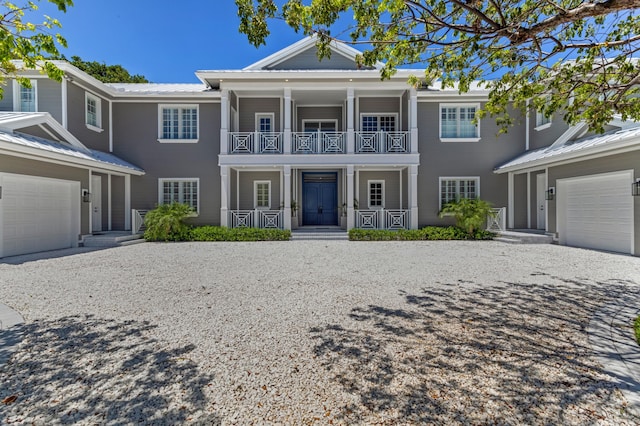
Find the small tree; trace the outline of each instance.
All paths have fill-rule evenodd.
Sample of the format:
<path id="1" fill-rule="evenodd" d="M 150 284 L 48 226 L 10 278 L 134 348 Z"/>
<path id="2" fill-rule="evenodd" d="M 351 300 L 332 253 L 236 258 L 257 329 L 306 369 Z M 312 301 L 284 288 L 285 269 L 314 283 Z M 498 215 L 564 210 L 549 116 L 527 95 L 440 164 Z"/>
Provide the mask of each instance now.
<path id="1" fill-rule="evenodd" d="M 490 202 L 479 199 L 467 199 L 463 198 L 458 201 L 453 201 L 445 204 L 440 213 L 440 217 L 453 215 L 456 221 L 456 225 L 460 228 L 466 231 L 469 237 L 475 237 L 476 232 L 486 224 L 487 218 L 492 214 Z"/>
<path id="2" fill-rule="evenodd" d="M 184 241 L 189 239 L 190 226 L 183 222 L 188 217 L 193 214 L 193 210 L 188 204 L 173 203 L 160 205 L 155 209 L 148 212 L 144 219 L 146 227 L 144 238 L 149 241 Z"/>

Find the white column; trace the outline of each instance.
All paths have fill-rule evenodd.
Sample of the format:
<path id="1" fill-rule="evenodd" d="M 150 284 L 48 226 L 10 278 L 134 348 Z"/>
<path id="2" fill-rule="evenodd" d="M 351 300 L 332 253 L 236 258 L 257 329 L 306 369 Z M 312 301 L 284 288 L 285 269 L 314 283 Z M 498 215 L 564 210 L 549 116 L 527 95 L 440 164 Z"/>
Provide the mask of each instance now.
<path id="1" fill-rule="evenodd" d="M 410 92 L 410 115 L 409 119 L 410 133 L 410 153 L 418 153 L 418 113 L 417 92 L 415 88 L 412 88 Z"/>
<path id="2" fill-rule="evenodd" d="M 226 227 L 230 226 L 228 218 L 228 207 L 230 203 L 230 189 L 229 166 L 220 166 L 221 182 L 221 202 L 220 221 L 220 225 Z"/>
<path id="3" fill-rule="evenodd" d="M 507 223 L 507 228 L 512 229 L 514 228 L 514 176 L 513 172 L 508 172 L 508 201 L 507 214 L 508 218 Z"/>
<path id="4" fill-rule="evenodd" d="M 124 194 L 124 199 L 125 221 L 125 230 L 131 230 L 131 175 L 125 175 L 124 179 L 125 183 Z"/>
<path id="5" fill-rule="evenodd" d="M 418 166 L 416 165 L 409 166 L 408 187 L 408 197 L 410 213 L 410 229 L 418 229 L 418 183 Z"/>
<path id="6" fill-rule="evenodd" d="M 283 183 L 284 191 L 284 229 L 291 229 L 291 165 L 285 165 L 283 169 L 284 179 L 284 185 Z"/>
<path id="7" fill-rule="evenodd" d="M 355 144 L 354 121 L 354 88 L 348 88 L 347 91 L 347 153 L 351 154 L 355 152 Z"/>
<path id="8" fill-rule="evenodd" d="M 107 199 L 108 217 L 108 230 L 111 231 L 112 229 L 112 175 L 108 173 L 107 178 L 107 189 L 108 195 Z"/>
<path id="9" fill-rule="evenodd" d="M 220 154 L 227 154 L 228 150 L 228 136 L 229 114 L 229 103 L 228 90 L 224 88 L 221 92 L 221 118 L 220 141 Z"/>
<path id="10" fill-rule="evenodd" d="M 108 100 L 109 110 L 109 152 L 113 152 L 113 106 L 112 101 Z"/>
<path id="11" fill-rule="evenodd" d="M 68 101 L 68 82 L 66 76 L 62 78 L 61 87 L 62 112 L 61 119 L 62 117 L 62 125 L 66 130 L 68 125 L 68 113 L 67 109 Z"/>
<path id="12" fill-rule="evenodd" d="M 354 165 L 347 165 L 346 171 L 347 183 L 347 192 L 346 196 L 347 212 L 347 230 L 351 229 L 355 226 L 354 219 Z"/>
<path id="13" fill-rule="evenodd" d="M 291 154 L 291 143 L 292 139 L 291 130 L 292 117 L 291 110 L 291 88 L 285 88 L 284 91 L 284 136 L 283 141 L 284 145 L 283 150 L 284 154 Z"/>

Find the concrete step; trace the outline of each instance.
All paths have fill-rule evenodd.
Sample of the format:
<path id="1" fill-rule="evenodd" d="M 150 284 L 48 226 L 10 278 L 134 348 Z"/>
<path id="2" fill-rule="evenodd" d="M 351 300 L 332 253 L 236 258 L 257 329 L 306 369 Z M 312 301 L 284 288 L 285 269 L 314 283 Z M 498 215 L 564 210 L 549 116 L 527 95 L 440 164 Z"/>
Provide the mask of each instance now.
<path id="1" fill-rule="evenodd" d="M 532 233 L 509 231 L 500 231 L 495 239 L 494 237 L 494 241 L 500 241 L 508 243 L 535 244 L 553 244 L 553 237 L 549 235 L 537 233 Z"/>
<path id="2" fill-rule="evenodd" d="M 515 244 L 522 244 L 523 242 L 519 239 L 503 237 L 497 237 L 492 239 L 494 240 L 492 241 L 497 241 L 506 243 Z"/>
<path id="3" fill-rule="evenodd" d="M 310 240 L 341 240 L 348 241 L 348 236 L 347 232 L 341 231 L 343 232 L 330 231 L 332 232 L 308 232 L 310 231 L 299 232 L 293 231 L 291 237 L 291 241 Z"/>
<path id="4" fill-rule="evenodd" d="M 85 247 L 116 247 L 133 243 L 144 242 L 142 235 L 138 234 L 133 235 L 125 232 L 105 232 L 103 233 L 99 233 L 92 235 L 85 236 L 82 245 Z"/>

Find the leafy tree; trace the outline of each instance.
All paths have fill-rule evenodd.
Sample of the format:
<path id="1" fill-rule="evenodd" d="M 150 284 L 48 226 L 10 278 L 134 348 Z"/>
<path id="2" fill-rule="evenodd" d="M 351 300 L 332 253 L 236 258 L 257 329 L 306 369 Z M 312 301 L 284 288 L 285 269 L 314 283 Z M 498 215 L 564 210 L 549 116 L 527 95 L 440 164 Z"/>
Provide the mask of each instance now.
<path id="1" fill-rule="evenodd" d="M 15 77 L 23 86 L 30 87 L 29 79 L 17 75 L 18 67 L 14 60 L 22 61 L 22 66 L 29 69 L 41 68 L 51 78 L 57 81 L 61 81 L 63 73 L 51 62 L 50 58 L 59 56 L 58 46 L 67 47 L 67 41 L 59 34 L 54 32 L 56 28 L 62 28 L 58 20 L 45 15 L 40 23 L 31 23 L 28 17 L 37 13 L 39 0 L 25 2 L 21 4 L 12 1 L 0 0 L 0 84 L 8 77 Z M 64 13 L 68 7 L 73 6 L 73 0 L 47 0 Z M 3 92 L 0 86 L 0 98 Z"/>
<path id="2" fill-rule="evenodd" d="M 144 238 L 149 241 L 185 241 L 189 239 L 190 226 L 183 221 L 193 213 L 193 210 L 188 204 L 174 203 L 168 204 L 162 204 L 147 213 L 144 220 L 146 227 L 144 234 Z"/>
<path id="3" fill-rule="evenodd" d="M 386 63 L 381 72 L 383 78 L 389 78 L 400 65 L 419 64 L 424 65 L 425 73 L 412 79 L 415 85 L 420 79 L 430 83 L 438 77 L 445 87 L 457 87 L 462 92 L 469 91 L 472 81 L 479 80 L 490 90 L 489 100 L 480 116 L 490 112 L 505 129 L 515 120 L 507 114 L 510 103 L 522 110 L 533 108 L 548 116 L 560 111 L 569 123 L 585 121 L 591 129 L 603 131 L 604 125 L 619 113 L 623 119 L 640 120 L 640 62 L 632 57 L 640 51 L 640 0 L 487 0 L 312 0 L 308 2 L 300 0 L 236 0 L 241 30 L 255 47 L 264 43 L 269 34 L 268 21 L 274 18 L 282 19 L 297 31 L 318 36 L 319 57 L 329 56 L 328 43 L 340 37 L 333 34 L 339 29 L 348 28 L 348 42 L 366 44 L 366 48 L 358 60 L 364 65 L 374 65 L 378 60 Z"/>
<path id="4" fill-rule="evenodd" d="M 126 83 L 148 83 L 148 80 L 142 75 L 131 75 L 125 68 L 120 65 L 107 65 L 104 63 L 93 61 L 84 61 L 78 56 L 72 56 L 70 63 L 86 73 L 105 83 L 115 83 L 119 82 Z"/>

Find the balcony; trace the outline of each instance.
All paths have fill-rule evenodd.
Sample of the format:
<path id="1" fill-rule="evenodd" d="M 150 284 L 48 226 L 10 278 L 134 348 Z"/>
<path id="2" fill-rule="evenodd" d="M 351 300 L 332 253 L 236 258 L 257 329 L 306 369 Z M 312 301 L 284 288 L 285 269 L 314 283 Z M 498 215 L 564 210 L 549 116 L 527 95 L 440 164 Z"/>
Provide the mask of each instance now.
<path id="1" fill-rule="evenodd" d="M 405 131 L 393 132 L 380 131 L 376 132 L 351 132 L 352 137 L 350 139 L 350 132 L 322 132 L 292 132 L 287 134 L 283 132 L 268 133 L 256 132 L 228 132 L 228 154 L 234 155 L 279 154 L 289 153 L 298 155 L 317 154 L 337 155 L 350 153 L 361 154 L 404 154 L 411 153 L 410 132 Z M 290 146 L 285 146 L 285 142 L 289 139 Z"/>

